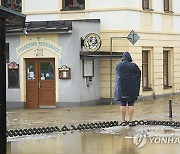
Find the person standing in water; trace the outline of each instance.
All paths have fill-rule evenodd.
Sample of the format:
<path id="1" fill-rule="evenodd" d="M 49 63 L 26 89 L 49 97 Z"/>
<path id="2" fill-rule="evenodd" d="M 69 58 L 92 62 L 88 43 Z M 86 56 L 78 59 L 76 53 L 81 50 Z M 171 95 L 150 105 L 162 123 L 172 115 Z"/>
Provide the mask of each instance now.
<path id="1" fill-rule="evenodd" d="M 117 64 L 116 67 L 116 74 L 115 85 L 114 100 L 116 101 L 120 101 L 121 108 L 120 108 L 122 120 L 122 126 L 127 126 L 125 125 L 129 124 L 129 126 L 133 126 L 132 119 L 134 111 L 134 103 L 137 99 L 139 95 L 140 87 L 141 72 L 138 66 L 133 61 L 129 52 L 124 52 L 122 57 L 122 61 Z M 129 122 L 127 122 L 125 118 L 126 116 L 126 107 L 128 104 L 128 108 Z"/>

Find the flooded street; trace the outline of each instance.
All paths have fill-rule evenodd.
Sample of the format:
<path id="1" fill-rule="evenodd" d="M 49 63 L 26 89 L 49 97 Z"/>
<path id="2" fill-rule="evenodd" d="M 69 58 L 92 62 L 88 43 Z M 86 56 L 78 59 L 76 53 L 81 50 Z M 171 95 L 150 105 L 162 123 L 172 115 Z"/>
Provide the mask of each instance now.
<path id="1" fill-rule="evenodd" d="M 117 126 L 108 128 L 104 128 L 96 130 L 74 131 L 63 132 L 49 134 L 35 135 L 29 135 L 18 137 L 8 137 L 7 152 L 9 154 L 145 154 L 169 154 L 167 153 L 176 154 L 180 153 L 179 147 L 180 145 L 180 128 L 176 128 L 168 126 L 144 126 L 139 125 L 134 127 L 124 126 Z M 84 123 L 107 121 L 116 121 L 121 122 L 120 109 L 119 105 L 114 105 L 84 106 L 67 108 L 47 109 L 28 110 L 24 109 L 7 111 L 7 129 L 10 130 L 40 127 L 60 126 L 66 125 L 68 128 L 71 125 L 76 125 Z M 173 117 L 171 120 L 168 116 L 168 97 L 161 99 L 137 102 L 135 106 L 134 120 L 167 120 L 180 121 L 180 96 L 172 96 L 173 108 Z"/>
<path id="2" fill-rule="evenodd" d="M 152 143 L 149 141 L 142 147 L 141 148 L 137 148 L 133 142 L 133 139 L 129 137 L 117 134 L 105 133 L 101 133 L 89 131 L 85 132 L 87 131 L 79 133 L 80 132 L 75 132 L 73 133 L 69 132 L 66 134 L 60 134 L 37 136 L 29 137 L 21 139 L 15 139 L 15 141 L 9 142 L 8 145 L 8 154 L 64 154 L 145 154 L 143 153 L 150 154 L 169 154 L 170 152 L 173 154 L 179 154 L 179 149 L 180 143 L 176 143 L 162 144 L 158 143 L 158 141 Z"/>

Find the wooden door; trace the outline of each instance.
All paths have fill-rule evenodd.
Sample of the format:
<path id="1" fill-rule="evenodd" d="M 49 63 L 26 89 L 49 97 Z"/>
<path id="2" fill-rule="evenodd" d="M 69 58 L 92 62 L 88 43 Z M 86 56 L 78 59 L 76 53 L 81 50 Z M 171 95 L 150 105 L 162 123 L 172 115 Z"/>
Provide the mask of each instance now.
<path id="1" fill-rule="evenodd" d="M 55 104 L 55 86 L 54 59 L 27 59 L 26 62 L 26 100 L 27 108 L 32 108 L 32 109 L 41 107 L 50 106 L 54 106 Z"/>
<path id="2" fill-rule="evenodd" d="M 39 107 L 38 100 L 38 66 L 37 59 L 27 59 L 26 62 L 26 103 L 27 101 L 26 106 L 28 108 L 37 108 Z"/>
<path id="3" fill-rule="evenodd" d="M 39 62 L 39 81 L 38 85 L 39 89 L 39 106 L 51 106 L 55 105 L 55 83 L 54 66 L 54 59 L 40 59 Z"/>

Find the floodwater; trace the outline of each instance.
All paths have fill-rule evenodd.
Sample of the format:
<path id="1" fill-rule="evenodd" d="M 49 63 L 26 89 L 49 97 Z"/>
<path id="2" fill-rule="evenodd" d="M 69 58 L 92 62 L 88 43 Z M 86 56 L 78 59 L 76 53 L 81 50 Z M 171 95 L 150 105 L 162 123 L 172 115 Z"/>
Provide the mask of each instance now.
<path id="1" fill-rule="evenodd" d="M 147 126 L 139 126 L 131 128 L 128 126 L 124 127 L 120 126 L 115 126 L 117 127 L 108 128 L 101 130 L 96 131 L 70 132 L 57 134 L 45 135 L 32 136 L 21 138 L 17 138 L 11 139 L 11 142 L 8 142 L 8 154 L 146 154 L 170 154 L 168 153 L 176 154 L 180 153 L 179 145 L 180 147 L 180 129 L 174 129 L 169 127 L 165 127 L 161 126 L 160 128 L 157 126 L 145 127 Z M 142 132 L 146 133 L 147 137 L 140 143 L 142 147 L 137 146 L 136 142 L 137 140 L 133 141 L 136 134 L 141 134 Z M 160 141 L 163 137 L 166 141 Z M 145 139 L 146 139 L 146 143 L 143 143 Z"/>
<path id="2" fill-rule="evenodd" d="M 170 154 L 180 154 L 180 129 L 176 129 L 172 127 L 162 126 L 137 126 L 133 127 L 125 126 L 115 126 L 117 127 L 106 128 L 97 130 L 77 131 L 71 131 L 63 133 L 55 133 L 44 135 L 37 135 L 7 138 L 7 153 L 10 154 Z M 119 109 L 119 105 L 100 105 L 98 106 L 85 106 L 65 108 L 49 109 L 25 110 L 27 109 L 12 110 L 7 111 L 7 129 L 19 129 L 39 127 L 61 126 L 65 125 L 70 128 L 70 125 L 79 125 L 77 124 L 105 121 L 116 121 L 121 122 L 121 118 Z M 180 121 L 180 96 L 173 96 L 172 98 L 173 106 L 173 118 L 169 119 L 168 114 L 168 97 L 160 99 L 138 102 L 135 105 L 134 120 L 167 120 Z"/>

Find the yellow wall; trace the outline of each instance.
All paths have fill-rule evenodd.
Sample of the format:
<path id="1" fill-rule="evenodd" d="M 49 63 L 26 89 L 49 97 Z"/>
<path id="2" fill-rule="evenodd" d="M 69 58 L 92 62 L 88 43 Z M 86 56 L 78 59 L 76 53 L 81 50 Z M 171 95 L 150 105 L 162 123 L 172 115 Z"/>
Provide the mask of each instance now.
<path id="1" fill-rule="evenodd" d="M 179 74 L 180 66 L 180 43 L 179 45 L 180 39 L 180 35 L 173 33 L 175 34 L 163 33 L 149 33 L 141 31 L 137 31 L 141 38 L 140 39 L 134 46 L 132 45 L 128 42 L 124 40 L 122 41 L 115 41 L 113 44 L 113 51 L 128 51 L 131 53 L 133 60 L 137 63 L 141 70 L 142 70 L 142 51 L 143 49 L 147 49 L 151 50 L 151 66 L 150 70 L 151 72 L 150 79 L 152 91 L 142 91 L 142 86 L 141 89 L 140 96 L 159 95 L 167 94 L 171 93 L 180 92 L 180 72 Z M 101 60 L 101 97 L 104 98 L 109 98 L 110 96 L 110 61 L 108 60 Z M 170 77 L 172 88 L 168 89 L 164 89 L 163 86 L 163 49 L 171 49 L 170 61 L 171 65 L 170 71 L 171 73 Z M 110 37 L 113 36 L 127 36 L 129 32 L 119 31 L 114 32 L 112 31 L 101 31 L 102 46 L 101 50 L 111 51 L 110 50 Z M 121 59 L 117 60 L 113 61 L 112 71 L 113 69 L 112 84 L 114 88 L 115 70 L 115 66 L 120 60 Z"/>

